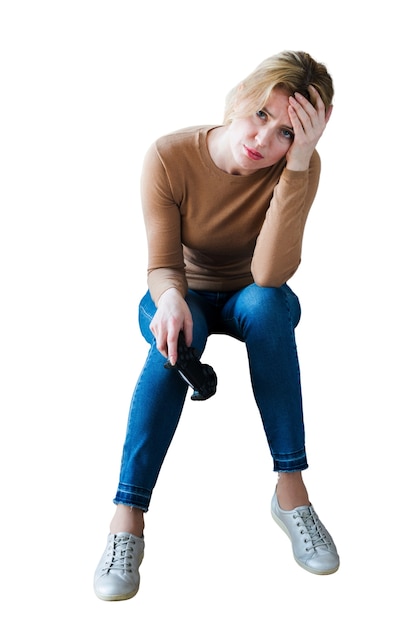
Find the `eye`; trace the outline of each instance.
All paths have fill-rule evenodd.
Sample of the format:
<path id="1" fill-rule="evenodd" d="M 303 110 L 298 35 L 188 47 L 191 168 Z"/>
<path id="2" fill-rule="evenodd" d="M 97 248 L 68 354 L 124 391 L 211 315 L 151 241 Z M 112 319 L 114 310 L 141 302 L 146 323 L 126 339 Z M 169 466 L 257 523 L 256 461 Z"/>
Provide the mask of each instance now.
<path id="1" fill-rule="evenodd" d="M 286 128 L 284 128 L 280 130 L 280 133 L 283 138 L 289 141 L 293 141 L 294 137 L 294 133 L 290 130 Z"/>
<path id="2" fill-rule="evenodd" d="M 267 114 L 262 110 L 258 110 L 256 114 L 258 118 L 262 120 L 266 120 L 267 118 Z"/>

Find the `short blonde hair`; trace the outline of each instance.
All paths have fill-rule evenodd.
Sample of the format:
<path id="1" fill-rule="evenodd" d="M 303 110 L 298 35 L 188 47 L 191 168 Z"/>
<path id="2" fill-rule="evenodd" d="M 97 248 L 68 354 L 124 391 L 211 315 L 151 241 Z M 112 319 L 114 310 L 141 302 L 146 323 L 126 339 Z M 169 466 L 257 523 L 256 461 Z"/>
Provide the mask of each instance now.
<path id="1" fill-rule="evenodd" d="M 334 94 L 333 81 L 324 64 L 317 62 L 307 52 L 284 51 L 265 60 L 245 79 L 236 86 L 227 96 L 224 115 L 224 123 L 228 125 L 235 117 L 244 117 L 263 108 L 273 89 L 279 88 L 291 95 L 297 91 L 309 99 L 308 85 L 312 85 L 317 89 L 325 105 L 326 110 L 331 106 Z"/>

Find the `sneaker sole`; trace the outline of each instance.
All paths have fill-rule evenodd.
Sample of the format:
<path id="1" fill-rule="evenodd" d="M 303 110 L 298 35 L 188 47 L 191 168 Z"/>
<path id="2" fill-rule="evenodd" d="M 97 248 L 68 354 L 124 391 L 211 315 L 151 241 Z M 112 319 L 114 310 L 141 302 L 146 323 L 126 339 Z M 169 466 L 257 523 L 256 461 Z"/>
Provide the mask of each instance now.
<path id="1" fill-rule="evenodd" d="M 139 586 L 138 589 L 134 591 L 127 594 L 121 594 L 112 596 L 101 594 L 95 590 L 95 593 L 97 597 L 101 600 L 106 601 L 120 601 L 127 600 L 132 598 L 138 593 L 139 589 Z"/>

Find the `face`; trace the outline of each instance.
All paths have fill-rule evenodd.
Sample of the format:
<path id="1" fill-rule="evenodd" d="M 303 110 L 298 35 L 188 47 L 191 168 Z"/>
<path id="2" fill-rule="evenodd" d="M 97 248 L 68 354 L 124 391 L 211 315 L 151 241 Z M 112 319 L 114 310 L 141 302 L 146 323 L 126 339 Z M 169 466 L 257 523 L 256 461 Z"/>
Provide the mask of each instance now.
<path id="1" fill-rule="evenodd" d="M 228 127 L 228 135 L 230 152 L 229 157 L 230 161 L 228 171 L 235 174 L 248 175 L 260 169 L 272 166 L 285 156 L 292 144 L 294 135 L 290 120 L 288 115 L 289 99 L 288 95 L 281 90 L 275 89 L 262 109 L 247 117 L 234 119 Z"/>

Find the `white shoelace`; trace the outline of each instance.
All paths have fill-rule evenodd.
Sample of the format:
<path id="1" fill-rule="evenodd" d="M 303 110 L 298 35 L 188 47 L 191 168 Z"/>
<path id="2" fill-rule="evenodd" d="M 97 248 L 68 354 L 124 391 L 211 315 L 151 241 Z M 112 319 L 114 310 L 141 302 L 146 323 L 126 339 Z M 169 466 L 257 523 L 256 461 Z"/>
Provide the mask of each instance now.
<path id="1" fill-rule="evenodd" d="M 312 547 L 306 550 L 322 547 L 330 548 L 331 544 L 331 540 L 321 523 L 317 515 L 312 507 L 307 507 L 309 508 L 299 511 L 298 509 L 298 513 L 312 542 Z"/>
<path id="2" fill-rule="evenodd" d="M 131 567 L 133 547 L 130 545 L 132 541 L 128 535 L 127 536 L 113 537 L 112 542 L 109 542 L 109 549 L 106 556 L 104 570 L 115 569 L 131 572 L 132 571 Z"/>

